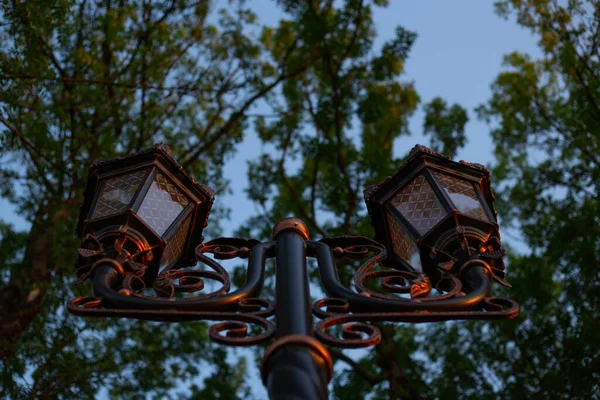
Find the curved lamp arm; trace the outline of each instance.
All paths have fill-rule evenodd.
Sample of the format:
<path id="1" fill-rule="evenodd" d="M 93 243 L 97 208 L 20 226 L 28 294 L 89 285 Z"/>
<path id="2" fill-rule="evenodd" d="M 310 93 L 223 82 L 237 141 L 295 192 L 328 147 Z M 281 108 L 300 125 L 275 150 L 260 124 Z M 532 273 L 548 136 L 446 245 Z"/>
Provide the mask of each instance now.
<path id="1" fill-rule="evenodd" d="M 90 274 L 92 278 L 93 297 L 79 297 L 67 302 L 67 309 L 72 314 L 91 317 L 117 317 L 172 322 L 206 320 L 223 322 L 211 325 L 209 335 L 212 340 L 218 343 L 234 346 L 246 346 L 262 343 L 272 338 L 275 334 L 275 325 L 266 319 L 274 314 L 276 308 L 272 302 L 257 298 L 263 286 L 266 259 L 274 257 L 276 244 L 272 242 L 260 243 L 254 241 L 250 249 L 238 248 L 231 243 L 244 243 L 243 239 L 219 238 L 199 246 L 196 254 L 198 259 L 213 268 L 214 271 L 174 270 L 163 271 L 155 281 L 155 290 L 159 280 L 163 279 L 157 292 L 164 297 L 149 297 L 132 290 L 135 282 L 143 286 L 142 274 L 122 265 L 127 265 L 127 261 L 118 256 L 114 259 L 102 258 L 95 263 Z M 225 259 L 240 256 L 249 258 L 245 284 L 229 294 L 229 276 L 224 268 L 215 261 L 203 255 L 203 251 L 215 253 L 215 258 Z M 175 290 L 188 292 L 201 290 L 203 285 L 202 277 L 219 280 L 224 285 L 221 289 L 202 297 L 182 298 L 172 298 L 172 294 Z M 258 326 L 263 329 L 249 333 L 248 325 Z M 173 285 L 171 281 L 179 278 L 179 285 Z"/>
<path id="2" fill-rule="evenodd" d="M 492 274 L 486 263 L 479 260 L 473 260 L 466 263 L 459 278 L 452 276 L 451 281 L 456 286 L 445 295 L 424 297 L 429 291 L 422 292 L 412 299 L 386 295 L 371 291 L 362 284 L 363 279 L 377 277 L 382 278 L 399 277 L 406 281 L 423 277 L 414 273 L 392 269 L 374 271 L 370 270 L 386 257 L 385 249 L 378 243 L 363 237 L 343 237 L 339 238 L 326 238 L 319 242 L 307 242 L 309 253 L 317 258 L 320 275 L 325 291 L 329 297 L 313 303 L 313 313 L 323 320 L 315 326 L 315 333 L 321 342 L 336 347 L 356 348 L 376 345 L 381 340 L 381 334 L 374 322 L 409 322 L 413 323 L 452 320 L 485 319 L 503 319 L 515 317 L 519 312 L 519 304 L 509 299 L 490 297 Z M 346 254 L 355 258 L 363 258 L 373 251 L 377 253 L 363 264 L 354 275 L 355 287 L 365 290 L 359 293 L 348 288 L 340 283 L 335 264 L 335 257 Z M 342 338 L 334 336 L 326 331 L 335 326 L 342 327 Z"/>
<path id="3" fill-rule="evenodd" d="M 331 249 L 327 244 L 319 242 L 308 242 L 309 249 L 313 250 L 318 262 L 322 282 L 328 296 L 344 299 L 348 302 L 352 310 L 378 312 L 411 311 L 447 311 L 470 310 L 475 308 L 491 293 L 491 281 L 487 269 L 482 266 L 475 266 L 465 271 L 464 278 L 473 289 L 464 296 L 436 301 L 426 302 L 418 300 L 398 298 L 393 300 L 370 297 L 355 292 L 342 285 L 339 280 L 335 264 L 334 255 Z"/>
<path id="4" fill-rule="evenodd" d="M 271 242 L 257 244 L 251 249 L 248 263 L 247 276 L 245 284 L 231 293 L 205 298 L 195 298 L 165 299 L 158 297 L 141 296 L 133 294 L 123 294 L 114 289 L 123 278 L 122 274 L 114 268 L 112 260 L 98 261 L 99 265 L 95 269 L 93 281 L 93 294 L 102 300 L 104 306 L 126 309 L 143 309 L 156 310 L 160 309 L 198 311 L 210 311 L 229 310 L 235 308 L 240 300 L 257 296 L 262 288 L 264 282 L 265 260 L 272 257 L 275 244 Z"/>

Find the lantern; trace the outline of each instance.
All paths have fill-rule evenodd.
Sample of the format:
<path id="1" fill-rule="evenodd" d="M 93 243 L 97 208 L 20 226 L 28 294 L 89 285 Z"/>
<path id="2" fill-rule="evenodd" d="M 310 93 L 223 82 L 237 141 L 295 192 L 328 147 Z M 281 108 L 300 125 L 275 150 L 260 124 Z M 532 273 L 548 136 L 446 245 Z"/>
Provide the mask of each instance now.
<path id="1" fill-rule="evenodd" d="M 504 276 L 503 252 L 500 245 L 499 231 L 493 204 L 494 196 L 491 188 L 489 170 L 478 164 L 454 161 L 423 146 L 417 145 L 411 151 L 407 159 L 396 174 L 380 184 L 365 189 L 365 199 L 377 241 L 385 245 L 388 254 L 387 263 L 392 267 L 427 274 L 434 284 L 446 273 L 460 274 L 462 268 L 471 260 L 484 259 L 491 269 L 491 275 L 505 285 Z"/>
<path id="2" fill-rule="evenodd" d="M 202 235 L 214 198 L 213 189 L 198 183 L 183 171 L 172 156 L 169 148 L 165 145 L 158 145 L 129 157 L 97 161 L 91 166 L 83 204 L 81 208 L 76 233 L 83 241 L 78 267 L 79 275 L 86 273 L 89 266 L 87 259 L 100 253 L 144 268 L 144 280 L 148 281 L 154 279 L 160 269 L 185 266 L 195 263 L 194 248 L 203 241 Z"/>

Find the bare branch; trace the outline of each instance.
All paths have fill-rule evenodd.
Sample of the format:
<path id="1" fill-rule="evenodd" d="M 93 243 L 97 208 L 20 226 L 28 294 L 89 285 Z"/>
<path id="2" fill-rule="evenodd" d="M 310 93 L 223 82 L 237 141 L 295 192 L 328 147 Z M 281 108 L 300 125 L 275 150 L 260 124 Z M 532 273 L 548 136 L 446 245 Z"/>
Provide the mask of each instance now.
<path id="1" fill-rule="evenodd" d="M 335 348 L 328 348 L 329 351 L 333 357 L 342 361 L 349 365 L 355 373 L 372 386 L 374 386 L 380 383 L 386 379 L 380 376 L 375 376 L 369 371 L 357 362 L 343 353 L 343 352 Z"/>
<path id="2" fill-rule="evenodd" d="M 181 85 L 171 86 L 149 85 L 144 85 L 134 82 L 118 82 L 110 80 L 93 79 L 78 77 L 68 77 L 70 76 L 56 78 L 52 77 L 44 77 L 25 74 L 23 75 L 4 75 L 0 76 L 0 81 L 5 80 L 31 80 L 44 81 L 67 82 L 78 84 L 104 85 L 130 89 L 139 90 L 143 88 L 162 91 L 168 91 L 180 93 L 191 93 L 200 89 L 200 85 L 191 85 L 188 83 Z M 205 87 L 201 89 L 205 92 Z"/>
<path id="3" fill-rule="evenodd" d="M 42 181 L 47 190 L 51 193 L 57 194 L 57 192 L 53 185 L 48 179 L 41 165 L 38 160 L 38 157 L 42 158 L 52 164 L 49 160 L 36 149 L 34 145 L 13 126 L 5 119 L 0 115 L 0 122 L 9 129 L 10 132 L 17 137 L 22 144 L 25 150 L 29 156 L 29 159 L 34 166 L 37 172 L 39 177 Z M 65 173 L 64 170 L 56 168 L 61 172 Z"/>
<path id="4" fill-rule="evenodd" d="M 307 65 L 303 65 L 302 67 L 289 74 L 282 73 L 278 78 L 268 85 L 264 87 L 244 102 L 244 104 L 236 111 L 230 115 L 226 123 L 201 146 L 192 152 L 190 149 L 190 155 L 181 164 L 184 168 L 188 167 L 193 162 L 203 153 L 208 151 L 224 136 L 232 129 L 234 125 L 244 117 L 246 111 L 259 99 L 263 97 L 280 83 L 284 80 L 302 73 L 305 69 Z"/>

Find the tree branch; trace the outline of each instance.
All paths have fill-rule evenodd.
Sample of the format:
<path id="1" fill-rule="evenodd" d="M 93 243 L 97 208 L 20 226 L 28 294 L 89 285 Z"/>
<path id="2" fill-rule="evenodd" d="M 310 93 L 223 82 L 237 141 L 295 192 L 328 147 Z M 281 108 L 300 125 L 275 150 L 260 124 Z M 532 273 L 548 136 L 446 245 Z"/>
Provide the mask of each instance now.
<path id="1" fill-rule="evenodd" d="M 352 359 L 339 350 L 334 348 L 329 348 L 328 350 L 333 357 L 342 361 L 343 361 L 351 367 L 354 372 L 358 375 L 371 386 L 375 386 L 385 380 L 385 378 L 380 376 L 375 376 L 369 371 L 357 362 Z"/>
<path id="2" fill-rule="evenodd" d="M 40 157 L 52 164 L 47 158 L 40 153 L 38 151 L 32 143 L 25 137 L 13 126 L 6 120 L 0 115 L 0 122 L 9 129 L 10 132 L 17 137 L 22 144 L 25 150 L 29 156 L 29 159 L 34 166 L 37 172 L 39 177 L 46 188 L 50 193 L 57 194 L 56 190 L 52 184 L 48 179 L 42 167 L 37 158 Z M 63 169 L 57 169 L 62 172 L 65 173 Z"/>
<path id="3" fill-rule="evenodd" d="M 249 108 L 259 99 L 263 97 L 275 87 L 284 80 L 302 73 L 305 69 L 306 65 L 289 74 L 282 74 L 270 84 L 264 87 L 248 99 L 245 102 L 238 110 L 231 114 L 229 118 L 225 124 L 201 146 L 194 151 L 189 150 L 190 154 L 186 160 L 181 163 L 182 167 L 187 168 L 203 153 L 209 151 L 221 138 L 227 134 L 230 130 L 244 115 L 245 111 Z"/>
<path id="4" fill-rule="evenodd" d="M 168 91 L 186 94 L 191 93 L 200 89 L 200 85 L 194 85 L 186 84 L 174 86 L 144 85 L 133 82 L 118 82 L 110 80 L 93 79 L 78 77 L 72 77 L 68 76 L 56 78 L 52 77 L 45 77 L 26 74 L 20 75 L 4 75 L 0 76 L 0 80 L 36 80 L 43 81 L 66 82 L 74 83 L 76 84 L 105 85 L 130 89 L 137 90 L 144 88 L 148 89 L 164 91 Z"/>

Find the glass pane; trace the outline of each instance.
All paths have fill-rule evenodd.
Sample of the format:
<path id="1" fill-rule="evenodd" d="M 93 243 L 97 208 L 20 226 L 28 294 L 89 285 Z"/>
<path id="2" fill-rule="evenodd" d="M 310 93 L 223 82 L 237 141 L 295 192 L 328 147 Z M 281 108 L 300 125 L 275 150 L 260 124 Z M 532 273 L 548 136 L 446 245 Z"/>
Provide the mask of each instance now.
<path id="1" fill-rule="evenodd" d="M 435 171 L 433 171 L 438 180 L 440 181 L 446 192 L 454 204 L 455 208 L 461 213 L 480 219 L 488 221 L 488 218 L 478 198 L 471 182 L 467 181 Z"/>
<path id="2" fill-rule="evenodd" d="M 393 217 L 388 214 L 387 216 L 394 253 L 418 271 L 422 273 L 420 254 L 415 243 L 406 232 L 402 229 L 400 225 Z"/>
<path id="3" fill-rule="evenodd" d="M 391 201 L 392 205 L 415 227 L 419 233 L 425 234 L 442 219 L 446 216 L 446 212 L 424 175 L 420 174 L 394 196 Z"/>
<path id="4" fill-rule="evenodd" d="M 165 249 L 162 260 L 161 266 L 170 266 L 174 264 L 180 259 L 187 237 L 187 235 L 191 221 L 192 213 L 190 213 L 185 219 L 180 228 L 171 238 L 168 243 Z"/>
<path id="5" fill-rule="evenodd" d="M 98 202 L 91 218 L 98 218 L 123 212 L 128 209 L 132 199 L 138 189 L 145 179 L 148 169 L 143 169 L 127 174 L 107 179 L 101 184 L 100 195 Z"/>
<path id="6" fill-rule="evenodd" d="M 167 180 L 165 176 L 158 172 L 152 184 L 141 205 L 138 214 L 142 220 L 148 224 L 152 229 L 160 235 L 164 233 L 185 207 L 189 204 L 189 200 L 181 193 L 177 187 Z"/>

